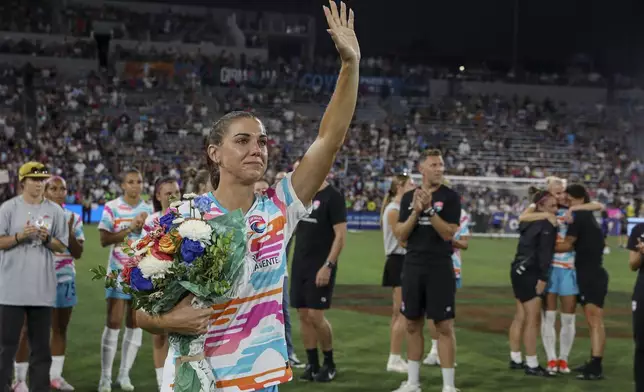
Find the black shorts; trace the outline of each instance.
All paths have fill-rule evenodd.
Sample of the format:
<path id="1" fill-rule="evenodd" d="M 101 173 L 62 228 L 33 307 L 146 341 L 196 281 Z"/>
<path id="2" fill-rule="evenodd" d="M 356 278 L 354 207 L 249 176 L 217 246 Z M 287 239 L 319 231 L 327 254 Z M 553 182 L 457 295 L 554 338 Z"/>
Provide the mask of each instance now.
<path id="1" fill-rule="evenodd" d="M 289 277 L 290 281 L 290 288 L 289 299 L 292 307 L 296 309 L 309 309 L 326 310 L 331 307 L 333 293 L 336 279 L 337 269 L 337 265 L 331 272 L 329 284 L 323 287 L 317 287 L 315 283 L 316 273 L 298 274 L 293 274 Z"/>
<path id="2" fill-rule="evenodd" d="M 382 285 L 384 287 L 400 287 L 402 283 L 402 272 L 404 260 L 405 255 L 395 254 L 389 254 L 387 258 L 383 274 Z"/>
<path id="3" fill-rule="evenodd" d="M 438 322 L 455 318 L 455 305 L 456 283 L 453 267 L 452 259 L 446 259 L 442 264 L 423 266 L 411 265 L 407 263 L 403 264 L 402 283 L 402 301 L 401 312 L 408 320 L 417 320 L 424 316 L 428 319 Z"/>
<path id="4" fill-rule="evenodd" d="M 579 289 L 578 301 L 583 307 L 587 304 L 593 304 L 600 308 L 604 307 L 605 300 L 608 290 L 609 277 L 607 271 L 602 267 L 594 271 L 589 271 L 577 270 L 577 281 Z"/>
<path id="5" fill-rule="evenodd" d="M 536 273 L 525 269 L 521 274 L 519 274 L 513 264 L 510 274 L 512 287 L 514 294 L 514 296 L 519 302 L 524 303 L 538 297 L 536 290 L 536 286 L 538 281 L 538 277 Z"/>

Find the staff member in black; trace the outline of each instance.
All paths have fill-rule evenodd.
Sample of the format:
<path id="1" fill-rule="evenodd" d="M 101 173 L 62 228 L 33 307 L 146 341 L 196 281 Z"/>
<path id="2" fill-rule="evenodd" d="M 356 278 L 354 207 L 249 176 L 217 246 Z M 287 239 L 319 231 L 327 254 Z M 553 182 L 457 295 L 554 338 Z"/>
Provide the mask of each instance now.
<path id="1" fill-rule="evenodd" d="M 535 376 L 547 376 L 554 375 L 539 365 L 537 354 L 537 340 L 541 319 L 542 297 L 548 281 L 551 263 L 553 259 L 557 234 L 557 230 L 548 219 L 529 222 L 521 222 L 519 227 L 520 237 L 516 254 L 511 266 L 511 279 L 514 295 L 525 315 L 523 327 L 523 340 L 526 358 L 525 374 Z M 557 213 L 558 205 L 556 197 L 547 191 L 538 191 L 532 199 L 537 211 L 553 214 Z"/>
<path id="2" fill-rule="evenodd" d="M 420 188 L 405 193 L 401 199 L 399 221 L 395 228 L 397 238 L 402 242 L 407 242 L 407 250 L 403 264 L 402 287 L 402 302 L 401 311 L 407 320 L 408 379 L 396 392 L 416 392 L 420 390 L 419 372 L 424 343 L 423 331 L 424 317 L 434 321 L 438 335 L 438 349 L 443 379 L 443 392 L 455 392 L 454 379 L 454 367 L 455 345 L 453 322 L 455 315 L 455 303 L 456 283 L 452 259 L 453 248 L 451 241 L 459 227 L 461 210 L 460 197 L 456 192 L 444 185 L 444 163 L 440 150 L 431 149 L 422 154 L 418 169 L 422 175 L 422 184 Z"/>
<path id="3" fill-rule="evenodd" d="M 607 272 L 603 267 L 604 235 L 592 212 L 579 210 L 573 213 L 573 222 L 569 225 L 564 241 L 556 245 L 556 252 L 562 252 L 575 251 L 575 265 L 579 290 L 579 302 L 583 307 L 585 316 L 590 329 L 591 345 L 591 359 L 585 366 L 581 367 L 581 373 L 576 377 L 581 380 L 598 380 L 603 379 L 602 359 L 606 339 L 603 318 L 603 308 L 608 289 L 609 276 Z M 566 191 L 570 207 L 590 202 L 590 198 L 584 186 L 577 184 L 567 186 Z"/>
<path id="4" fill-rule="evenodd" d="M 644 223 L 638 223 L 632 230 L 628 240 L 627 247 L 629 250 L 629 265 L 631 270 L 638 272 L 637 277 L 632 296 L 633 330 L 633 334 L 635 346 L 634 355 L 634 368 L 635 392 L 644 392 L 644 275 L 642 265 L 644 258 Z"/>
<path id="5" fill-rule="evenodd" d="M 344 246 L 347 232 L 347 211 L 344 197 L 340 191 L 325 181 L 313 199 L 311 214 L 300 221 L 295 232 L 296 239 L 291 271 L 290 301 L 293 308 L 297 309 L 300 322 L 300 331 L 307 355 L 308 363 L 300 379 L 306 381 L 329 382 L 336 377 L 336 367 L 333 357 L 333 341 L 331 325 L 324 314 L 331 306 L 339 256 Z M 323 351 L 324 361 L 321 368 L 319 364 L 318 344 Z"/>

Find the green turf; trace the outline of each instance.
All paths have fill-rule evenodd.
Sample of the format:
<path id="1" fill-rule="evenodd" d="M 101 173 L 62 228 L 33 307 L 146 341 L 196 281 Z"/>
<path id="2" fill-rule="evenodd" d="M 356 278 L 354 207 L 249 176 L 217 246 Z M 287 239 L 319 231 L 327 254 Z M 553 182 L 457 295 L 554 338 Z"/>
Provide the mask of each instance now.
<path id="1" fill-rule="evenodd" d="M 492 324 L 498 328 L 509 322 L 512 312 L 508 271 L 515 244 L 514 240 L 473 239 L 464 256 L 464 287 L 458 294 L 456 323 L 458 344 L 456 382 L 463 391 L 494 392 L 513 390 L 536 391 L 607 392 L 632 390 L 632 342 L 630 338 L 630 292 L 635 276 L 627 269 L 627 253 L 615 247 L 605 263 L 611 277 L 606 322 L 609 336 L 606 349 L 605 370 L 607 380 L 595 383 L 577 381 L 571 375 L 551 379 L 527 379 L 520 373 L 511 373 L 506 368 L 508 357 L 507 339 L 504 332 L 479 332 Z M 366 313 L 375 310 L 385 315 L 390 304 L 388 291 L 379 288 L 384 260 L 381 236 L 379 232 L 350 233 L 340 264 L 336 301 L 337 307 L 327 314 L 334 328 L 335 357 L 339 367 L 339 377 L 330 385 L 312 385 L 295 381 L 280 387 L 280 391 L 392 391 L 405 379 L 405 375 L 391 374 L 384 371 L 388 353 L 388 317 Z M 78 262 L 77 289 L 80 301 L 73 318 L 70 332 L 65 377 L 80 391 L 95 391 L 100 374 L 100 340 L 105 318 L 104 291 L 100 283 L 91 281 L 89 268 L 106 263 L 107 251 L 99 247 L 96 227 L 90 226 L 85 229 L 87 240 L 83 260 Z M 132 373 L 132 379 L 138 391 L 151 392 L 157 390 L 151 357 L 151 340 L 147 334 Z M 589 347 L 583 316 L 578 316 L 578 337 L 573 348 L 572 365 L 586 359 Z M 424 391 L 441 391 L 440 369 L 424 367 L 421 375 Z M 293 319 L 295 331 L 294 339 L 300 358 L 305 358 L 298 335 L 297 319 Z M 118 372 L 120 353 L 115 362 L 114 375 Z"/>

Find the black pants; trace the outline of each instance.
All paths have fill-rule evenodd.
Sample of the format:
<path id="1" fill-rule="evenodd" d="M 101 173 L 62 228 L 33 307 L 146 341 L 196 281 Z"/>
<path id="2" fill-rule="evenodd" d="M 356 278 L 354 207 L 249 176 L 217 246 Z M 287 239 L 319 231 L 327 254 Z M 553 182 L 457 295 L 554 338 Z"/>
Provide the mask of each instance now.
<path id="1" fill-rule="evenodd" d="M 0 391 L 5 392 L 11 391 L 11 385 L 13 374 L 13 366 L 19 343 L 20 336 L 23 324 L 26 319 L 30 352 L 28 376 L 31 392 L 50 392 L 50 378 L 49 374 L 51 365 L 50 333 L 52 320 L 52 307 L 29 307 L 0 305 Z"/>
<path id="2" fill-rule="evenodd" d="M 633 300 L 633 333 L 635 346 L 634 353 L 634 368 L 635 390 L 637 392 L 644 392 L 644 301 L 637 301 Z"/>
<path id="3" fill-rule="evenodd" d="M 90 224 L 91 222 L 91 207 L 84 207 L 82 208 L 83 222 L 85 224 Z"/>

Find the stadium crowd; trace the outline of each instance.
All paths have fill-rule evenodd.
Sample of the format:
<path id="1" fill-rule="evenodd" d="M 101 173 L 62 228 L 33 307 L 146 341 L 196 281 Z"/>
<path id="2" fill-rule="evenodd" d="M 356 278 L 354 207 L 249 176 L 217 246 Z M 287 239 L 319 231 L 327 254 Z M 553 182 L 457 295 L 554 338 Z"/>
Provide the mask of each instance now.
<path id="1" fill-rule="evenodd" d="M 15 173 L 20 164 L 30 159 L 42 160 L 56 172 L 69 177 L 69 201 L 105 203 L 119 191 L 114 176 L 126 166 L 137 166 L 143 171 L 147 194 L 159 173 L 170 173 L 188 185 L 205 162 L 198 153 L 212 120 L 229 111 L 240 108 L 261 114 L 271 137 L 269 179 L 290 166 L 314 137 L 321 104 L 329 96 L 324 84 L 302 89 L 298 82 L 306 73 L 332 74 L 338 65 L 333 58 L 316 58 L 312 63 L 298 58 L 266 60 L 225 52 L 214 55 L 181 51 L 179 44 L 164 51 L 138 46 L 133 48 L 115 47 L 115 58 L 130 61 L 121 72 L 93 73 L 68 78 L 53 67 L 36 69 L 34 84 L 38 116 L 35 128 L 25 121 L 22 72 L 11 66 L 0 66 L 0 168 L 7 170 L 7 182 L 0 186 L 0 201 L 15 194 Z M 448 174 L 466 176 L 542 178 L 555 174 L 590 185 L 599 201 L 622 208 L 637 204 L 636 215 L 644 213 L 640 206 L 642 162 L 631 155 L 625 137 L 639 124 L 632 108 L 585 105 L 572 106 L 550 100 L 536 101 L 524 96 L 506 100 L 500 96 L 456 95 L 433 100 L 420 96 L 423 88 L 405 88 L 394 96 L 387 87 L 376 91 L 364 86 L 353 127 L 332 172 L 333 182 L 345 192 L 347 207 L 355 211 L 378 211 L 391 174 L 415 171 L 415 161 L 426 148 L 437 147 L 444 151 Z M 4 11 L 0 26 L 7 31 L 65 34 L 64 42 L 6 38 L 0 45 L 0 53 L 76 58 L 96 58 L 96 44 L 86 38 L 93 34 L 93 20 L 113 21 L 112 37 L 136 40 L 198 42 L 205 39 L 225 46 L 232 41 L 230 25 L 257 30 L 277 27 L 260 14 L 241 12 L 231 23 L 231 14 L 194 15 L 165 12 L 146 13 L 110 6 L 95 8 L 73 4 L 64 10 L 35 1 L 28 3 L 13 1 L 2 6 Z M 362 76 L 401 77 L 407 86 L 422 86 L 430 78 L 449 78 L 448 70 L 402 64 L 382 58 L 365 58 L 362 63 Z M 506 190 L 482 185 L 463 194 L 468 210 L 520 211 L 526 199 Z M 603 83 L 600 76 L 572 72 L 566 77 L 536 77 L 537 83 L 579 85 L 584 78 L 596 85 Z M 186 64 L 184 71 L 171 73 L 151 61 L 170 60 Z M 483 80 L 494 78 L 489 70 L 472 70 L 456 76 L 468 79 Z M 278 29 L 306 32 L 305 22 L 283 20 Z M 245 71 L 223 77 L 225 66 Z M 245 47 L 261 47 L 259 39 L 250 37 Z"/>

